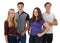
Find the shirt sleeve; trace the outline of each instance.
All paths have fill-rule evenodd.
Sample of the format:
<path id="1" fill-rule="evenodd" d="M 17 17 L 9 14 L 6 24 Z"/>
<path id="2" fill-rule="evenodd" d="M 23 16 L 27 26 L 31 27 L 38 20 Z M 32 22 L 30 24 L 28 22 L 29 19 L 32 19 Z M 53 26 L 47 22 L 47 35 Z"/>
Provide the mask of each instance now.
<path id="1" fill-rule="evenodd" d="M 53 15 L 54 20 L 56 18 L 54 14 Z"/>
<path id="2" fill-rule="evenodd" d="M 42 23 L 42 25 L 47 21 L 43 20 Z"/>
<path id="3" fill-rule="evenodd" d="M 30 20 L 30 18 L 28 14 L 27 15 L 26 20 Z"/>
<path id="4" fill-rule="evenodd" d="M 44 20 L 47 21 L 44 13 L 42 15 Z"/>
<path id="5" fill-rule="evenodd" d="M 7 35 L 8 33 L 8 24 L 6 20 L 4 23 L 4 35 Z"/>

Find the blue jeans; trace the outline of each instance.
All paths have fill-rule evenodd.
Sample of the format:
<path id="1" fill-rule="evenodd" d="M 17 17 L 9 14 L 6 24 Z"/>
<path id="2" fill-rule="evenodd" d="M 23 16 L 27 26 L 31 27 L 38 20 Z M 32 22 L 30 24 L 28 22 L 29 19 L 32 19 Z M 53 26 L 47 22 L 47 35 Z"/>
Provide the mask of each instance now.
<path id="1" fill-rule="evenodd" d="M 17 34 L 19 38 L 18 39 L 18 43 L 22 42 L 20 43 L 26 43 L 26 34 L 23 36 L 22 36 L 19 34 Z"/>
<path id="2" fill-rule="evenodd" d="M 8 42 L 11 43 L 17 43 L 17 41 L 16 36 L 9 36 L 8 34 Z"/>

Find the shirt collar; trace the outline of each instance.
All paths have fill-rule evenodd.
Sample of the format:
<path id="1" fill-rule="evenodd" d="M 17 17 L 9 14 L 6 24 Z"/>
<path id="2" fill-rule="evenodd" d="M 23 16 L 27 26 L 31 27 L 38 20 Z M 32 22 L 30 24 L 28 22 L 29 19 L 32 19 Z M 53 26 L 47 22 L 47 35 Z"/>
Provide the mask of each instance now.
<path id="1" fill-rule="evenodd" d="M 26 13 L 24 11 L 19 15 L 23 15 L 21 14 Z M 17 13 L 19 14 L 19 10 Z"/>

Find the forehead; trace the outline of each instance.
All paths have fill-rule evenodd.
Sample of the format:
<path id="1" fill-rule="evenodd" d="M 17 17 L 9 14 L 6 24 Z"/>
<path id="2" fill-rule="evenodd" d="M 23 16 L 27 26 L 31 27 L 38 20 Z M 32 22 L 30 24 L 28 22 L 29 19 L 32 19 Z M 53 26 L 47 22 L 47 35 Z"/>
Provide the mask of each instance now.
<path id="1" fill-rule="evenodd" d="M 52 6 L 49 4 L 45 5 L 48 6 Z"/>
<path id="2" fill-rule="evenodd" d="M 34 9 L 34 11 L 39 11 L 36 9 Z"/>
<path id="3" fill-rule="evenodd" d="M 36 9 L 34 9 L 34 12 L 38 12 L 38 10 Z"/>
<path id="4" fill-rule="evenodd" d="M 20 6 L 24 6 L 21 4 L 17 5 Z"/>
<path id="5" fill-rule="evenodd" d="M 38 10 L 36 9 L 34 9 L 34 14 L 36 12 L 37 14 Z"/>
<path id="6" fill-rule="evenodd" d="M 15 13 L 16 12 L 12 10 L 8 11 L 11 13 Z"/>

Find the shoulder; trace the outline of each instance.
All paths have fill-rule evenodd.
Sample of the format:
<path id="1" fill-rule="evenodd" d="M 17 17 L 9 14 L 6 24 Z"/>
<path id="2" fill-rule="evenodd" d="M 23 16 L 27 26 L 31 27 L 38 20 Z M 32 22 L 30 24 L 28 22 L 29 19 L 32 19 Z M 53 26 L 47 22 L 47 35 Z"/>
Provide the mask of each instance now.
<path id="1" fill-rule="evenodd" d="M 55 18 L 55 14 L 53 13 L 51 13 L 51 15 L 54 19 Z"/>
<path id="2" fill-rule="evenodd" d="M 42 24 L 46 22 L 44 19 L 41 21 Z"/>
<path id="3" fill-rule="evenodd" d="M 29 18 L 29 14 L 25 12 L 23 13 L 25 14 L 27 18 Z"/>
<path id="4" fill-rule="evenodd" d="M 4 23 L 8 23 L 8 21 L 6 19 Z"/>
<path id="5" fill-rule="evenodd" d="M 8 23 L 8 21 L 6 19 L 4 23 L 6 26 Z"/>
<path id="6" fill-rule="evenodd" d="M 27 12 L 23 12 L 23 13 L 28 14 Z"/>
<path id="7" fill-rule="evenodd" d="M 49 13 L 53 16 L 55 14 L 53 13 Z"/>
<path id="8" fill-rule="evenodd" d="M 25 12 L 23 13 L 28 16 L 29 16 L 29 14 Z"/>
<path id="9" fill-rule="evenodd" d="M 47 13 L 43 13 L 42 16 L 45 16 L 46 14 Z"/>

